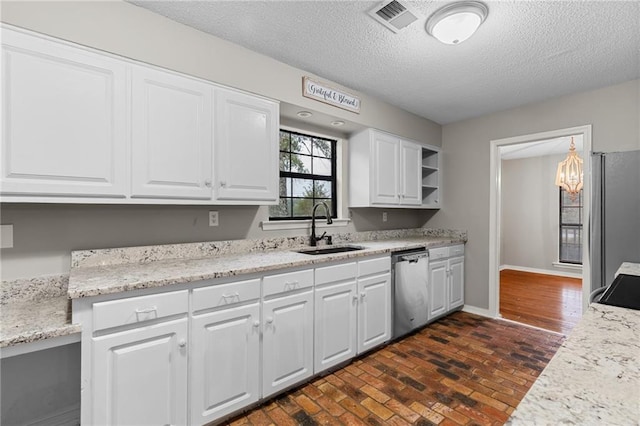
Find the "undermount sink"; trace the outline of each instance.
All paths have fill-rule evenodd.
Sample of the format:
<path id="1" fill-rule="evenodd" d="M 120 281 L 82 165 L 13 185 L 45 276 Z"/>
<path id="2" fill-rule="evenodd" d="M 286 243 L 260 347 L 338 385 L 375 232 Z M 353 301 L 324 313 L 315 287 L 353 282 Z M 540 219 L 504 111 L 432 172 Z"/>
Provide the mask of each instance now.
<path id="1" fill-rule="evenodd" d="M 335 247 L 331 246 L 326 247 L 311 249 L 299 250 L 298 253 L 313 255 L 331 254 L 347 252 L 363 250 L 365 247 L 355 246 L 339 246 Z"/>

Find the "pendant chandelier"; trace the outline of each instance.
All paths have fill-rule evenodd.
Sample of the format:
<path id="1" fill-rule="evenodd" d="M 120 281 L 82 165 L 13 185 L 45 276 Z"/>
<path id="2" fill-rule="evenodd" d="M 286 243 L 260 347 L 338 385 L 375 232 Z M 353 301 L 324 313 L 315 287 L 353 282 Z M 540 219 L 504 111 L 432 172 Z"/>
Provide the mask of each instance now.
<path id="1" fill-rule="evenodd" d="M 555 183 L 558 186 L 562 188 L 568 193 L 571 200 L 574 202 L 583 187 L 583 161 L 575 150 L 575 146 L 573 138 L 572 136 L 571 139 L 570 148 L 566 159 L 558 164 L 558 166 Z"/>

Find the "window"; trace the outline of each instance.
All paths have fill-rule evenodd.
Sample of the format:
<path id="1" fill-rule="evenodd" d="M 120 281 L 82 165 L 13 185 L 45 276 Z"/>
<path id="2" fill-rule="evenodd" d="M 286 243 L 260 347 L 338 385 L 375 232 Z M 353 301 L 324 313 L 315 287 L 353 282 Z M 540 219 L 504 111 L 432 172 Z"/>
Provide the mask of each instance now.
<path id="1" fill-rule="evenodd" d="M 568 193 L 560 187 L 559 218 L 559 261 L 563 263 L 582 264 L 582 232 L 583 190 L 572 200 Z"/>
<path id="2" fill-rule="evenodd" d="M 279 204 L 270 207 L 270 220 L 310 219 L 314 204 L 324 201 L 329 207 L 331 216 L 335 219 L 337 210 L 336 195 L 336 140 L 307 135 L 286 130 L 280 130 L 280 177 L 279 192 L 280 200 Z M 324 217 L 324 208 L 319 208 L 316 213 L 320 217 Z"/>

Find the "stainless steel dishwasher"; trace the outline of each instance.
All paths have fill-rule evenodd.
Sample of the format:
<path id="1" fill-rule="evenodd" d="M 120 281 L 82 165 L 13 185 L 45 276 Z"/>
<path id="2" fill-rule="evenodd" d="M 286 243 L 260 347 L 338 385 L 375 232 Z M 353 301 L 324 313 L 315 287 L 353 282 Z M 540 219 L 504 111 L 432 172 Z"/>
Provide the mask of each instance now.
<path id="1" fill-rule="evenodd" d="M 393 339 L 402 336 L 421 326 L 425 325 L 428 321 L 428 252 L 424 248 L 419 250 L 400 252 L 392 255 L 394 308 Z"/>

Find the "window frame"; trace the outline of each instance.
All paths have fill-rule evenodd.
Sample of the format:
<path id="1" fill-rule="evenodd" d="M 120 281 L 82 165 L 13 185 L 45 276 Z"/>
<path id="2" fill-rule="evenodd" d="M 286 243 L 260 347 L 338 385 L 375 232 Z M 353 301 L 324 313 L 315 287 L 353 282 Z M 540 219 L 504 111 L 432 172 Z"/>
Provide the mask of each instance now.
<path id="1" fill-rule="evenodd" d="M 566 191 L 561 187 L 559 188 L 558 221 L 558 261 L 560 264 L 581 266 L 583 265 L 582 254 L 582 250 L 584 242 L 583 235 L 584 226 L 582 221 L 583 217 L 584 201 L 584 194 L 582 188 L 578 195 L 578 204 L 575 206 L 565 206 L 563 202 L 563 195 Z M 569 243 L 563 241 L 563 228 L 572 229 L 578 229 L 580 237 L 579 247 L 580 249 L 580 261 L 576 261 L 562 258 L 563 247 Z M 579 210 L 579 223 L 575 223 L 563 222 L 562 214 L 564 208 L 574 208 Z"/>
<path id="2" fill-rule="evenodd" d="M 315 134 L 310 132 L 306 133 L 302 131 L 289 129 L 280 126 L 279 135 L 283 132 L 293 135 L 297 135 L 330 142 L 331 146 L 331 156 L 330 160 L 331 166 L 331 175 L 318 175 L 310 173 L 304 173 L 279 170 L 279 178 L 306 179 L 316 181 L 321 181 L 330 182 L 331 188 L 331 209 L 330 214 L 332 219 L 338 219 L 338 164 L 337 160 L 338 146 L 338 138 Z M 273 217 L 269 213 L 268 222 L 285 221 L 307 221 L 313 218 L 310 216 L 293 216 L 293 205 L 291 205 L 291 216 L 281 216 Z M 299 197 L 287 196 L 283 197 L 279 194 L 279 200 L 283 198 L 292 199 L 306 199 L 315 200 L 315 198 Z M 291 148 L 287 151 L 282 151 L 279 144 L 278 156 L 284 152 L 292 154 Z M 319 213 L 323 214 L 315 218 L 326 218 L 323 208 Z M 327 158 L 310 154 L 309 156 L 313 162 L 313 158 Z M 278 162 L 280 169 L 280 159 Z"/>

